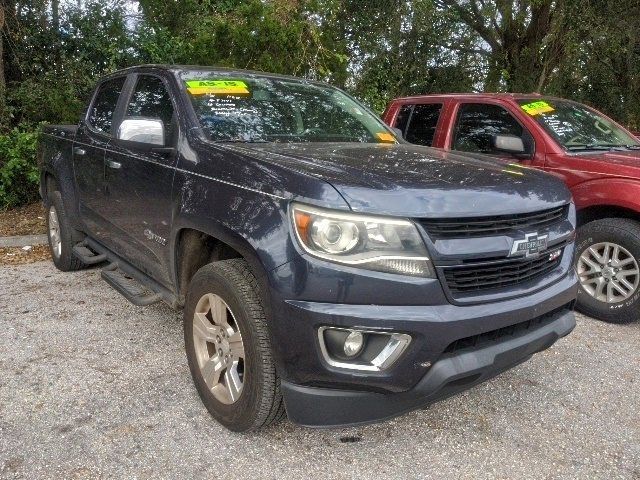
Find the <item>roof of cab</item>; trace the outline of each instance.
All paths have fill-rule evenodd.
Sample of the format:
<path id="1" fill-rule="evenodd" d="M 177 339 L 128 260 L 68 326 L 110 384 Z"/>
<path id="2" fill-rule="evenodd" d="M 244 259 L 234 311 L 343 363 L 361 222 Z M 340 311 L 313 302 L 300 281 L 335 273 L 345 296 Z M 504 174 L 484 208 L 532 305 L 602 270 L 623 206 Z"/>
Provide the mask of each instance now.
<path id="1" fill-rule="evenodd" d="M 404 103 L 414 101 L 418 101 L 422 99 L 445 99 L 449 98 L 464 99 L 472 99 L 476 100 L 483 99 L 506 100 L 513 101 L 520 99 L 540 99 L 542 98 L 558 100 L 566 100 L 561 98 L 548 95 L 544 95 L 537 93 L 472 93 L 467 92 L 463 93 L 429 94 L 409 96 L 396 98 L 392 101 Z"/>
<path id="2" fill-rule="evenodd" d="M 274 73 L 225 67 L 210 66 L 192 65 L 155 64 L 154 64 L 143 64 L 129 67 L 113 72 L 110 76 L 129 73 L 139 70 L 149 69 L 164 70 L 175 73 L 179 73 L 185 71 L 221 72 L 242 75 L 259 76 L 269 78 L 285 79 L 297 81 L 322 84 L 320 82 L 299 77 Z"/>

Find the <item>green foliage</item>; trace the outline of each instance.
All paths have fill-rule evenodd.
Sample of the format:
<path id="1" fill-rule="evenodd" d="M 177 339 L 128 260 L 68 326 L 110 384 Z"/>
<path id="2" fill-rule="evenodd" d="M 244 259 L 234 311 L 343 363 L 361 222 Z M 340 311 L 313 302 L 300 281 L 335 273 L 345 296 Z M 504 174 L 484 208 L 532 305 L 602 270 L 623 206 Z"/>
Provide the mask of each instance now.
<path id="1" fill-rule="evenodd" d="M 38 200 L 39 173 L 36 161 L 36 154 L 38 133 L 34 131 L 22 131 L 17 128 L 4 135 L 0 135 L 0 209 L 13 207 Z"/>
<path id="2" fill-rule="evenodd" d="M 4 0 L 5 24 L 0 37 L 2 68 L 0 72 L 0 163 L 3 174 L 0 206 L 12 205 L 35 198 L 31 180 L 34 172 L 33 133 L 39 123 L 76 123 L 97 78 L 118 69 L 140 63 L 202 64 L 251 69 L 295 75 L 327 81 L 350 92 L 381 114 L 391 97 L 455 91 L 533 91 L 567 97 L 590 104 L 634 129 L 640 129 L 640 3 L 636 0 L 370 0 L 137 0 L 87 0 L 80 3 L 45 0 Z M 54 5 L 62 5 L 55 16 Z"/>

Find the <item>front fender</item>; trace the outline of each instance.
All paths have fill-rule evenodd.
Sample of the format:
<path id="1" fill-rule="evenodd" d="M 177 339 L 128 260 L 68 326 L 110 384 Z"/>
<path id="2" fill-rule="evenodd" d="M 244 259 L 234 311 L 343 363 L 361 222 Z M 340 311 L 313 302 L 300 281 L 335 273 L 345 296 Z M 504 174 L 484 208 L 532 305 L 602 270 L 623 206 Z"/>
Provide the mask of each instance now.
<path id="1" fill-rule="evenodd" d="M 575 203 L 578 210 L 594 206 L 599 206 L 603 205 L 620 207 L 640 212 L 640 182 L 629 179 L 612 179 L 608 178 L 589 181 L 585 182 L 573 187 L 572 191 Z"/>
<path id="2" fill-rule="evenodd" d="M 191 175 L 185 172 L 177 172 L 174 184 L 174 200 L 173 225 L 170 243 L 171 251 L 176 252 L 181 232 L 185 229 L 196 230 L 222 241 L 236 250 L 246 259 L 257 278 L 265 278 L 268 273 L 298 255 L 291 236 L 287 211 L 289 200 L 252 191 L 240 189 L 236 186 L 215 182 Z M 171 256 L 170 270 L 176 286 L 178 281 L 179 269 L 177 254 Z"/>

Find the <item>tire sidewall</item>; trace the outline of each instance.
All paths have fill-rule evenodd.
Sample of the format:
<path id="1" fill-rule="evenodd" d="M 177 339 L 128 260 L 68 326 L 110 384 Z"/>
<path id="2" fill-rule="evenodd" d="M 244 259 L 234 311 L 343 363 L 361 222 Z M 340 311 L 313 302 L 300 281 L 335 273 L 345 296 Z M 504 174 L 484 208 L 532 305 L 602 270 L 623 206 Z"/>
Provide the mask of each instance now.
<path id="1" fill-rule="evenodd" d="M 72 250 L 74 242 L 71 228 L 67 219 L 61 195 L 57 190 L 49 194 L 48 201 L 44 204 L 47 210 L 46 215 L 46 222 L 48 243 L 53 263 L 59 270 L 66 271 L 71 270 L 73 265 L 73 254 Z M 49 212 L 51 207 L 55 208 L 60 232 L 61 248 L 61 253 L 57 258 L 54 253 L 50 237 Z"/>
<path id="2" fill-rule="evenodd" d="M 617 323 L 624 323 L 634 320 L 638 317 L 638 311 L 640 307 L 640 286 L 629 299 L 619 302 L 610 304 L 594 299 L 579 283 L 578 292 L 578 309 L 584 313 L 606 321 Z M 636 261 L 640 263 L 640 239 L 631 232 L 615 226 L 598 225 L 587 224 L 578 230 L 578 240 L 576 248 L 576 266 L 581 255 L 589 246 L 603 242 L 615 243 L 625 248 L 635 257 Z"/>
<path id="3" fill-rule="evenodd" d="M 236 431 L 242 431 L 250 428 L 256 415 L 256 400 L 259 396 L 261 377 L 260 366 L 262 362 L 260 353 L 256 346 L 256 340 L 254 330 L 251 326 L 251 313 L 246 307 L 235 285 L 227 278 L 223 276 L 211 265 L 207 265 L 197 272 L 190 284 L 184 311 L 184 324 L 185 346 L 189 367 L 198 392 L 203 402 L 213 417 L 229 429 Z M 232 404 L 225 404 L 216 399 L 211 392 L 202 377 L 195 353 L 193 333 L 193 317 L 196 306 L 201 297 L 209 292 L 221 297 L 231 310 L 242 337 L 245 352 L 244 367 L 243 389 L 239 399 Z"/>

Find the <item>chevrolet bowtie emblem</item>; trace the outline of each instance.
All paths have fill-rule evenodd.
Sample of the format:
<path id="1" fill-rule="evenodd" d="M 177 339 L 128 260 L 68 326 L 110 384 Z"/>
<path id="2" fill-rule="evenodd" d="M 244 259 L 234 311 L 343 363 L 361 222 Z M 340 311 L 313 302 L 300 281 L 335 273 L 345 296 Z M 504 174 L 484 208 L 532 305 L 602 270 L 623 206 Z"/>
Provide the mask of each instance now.
<path id="1" fill-rule="evenodd" d="M 514 241 L 512 248 L 510 252 L 510 256 L 518 256 L 523 255 L 526 257 L 536 256 L 547 248 L 547 243 L 548 235 L 539 235 L 538 232 L 525 234 L 525 240 L 518 240 Z"/>

